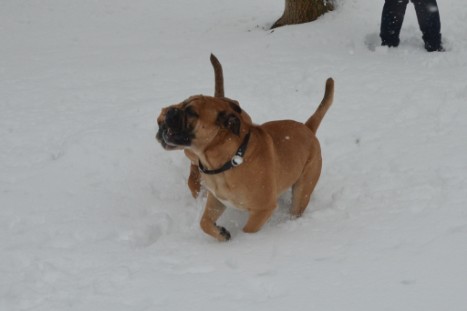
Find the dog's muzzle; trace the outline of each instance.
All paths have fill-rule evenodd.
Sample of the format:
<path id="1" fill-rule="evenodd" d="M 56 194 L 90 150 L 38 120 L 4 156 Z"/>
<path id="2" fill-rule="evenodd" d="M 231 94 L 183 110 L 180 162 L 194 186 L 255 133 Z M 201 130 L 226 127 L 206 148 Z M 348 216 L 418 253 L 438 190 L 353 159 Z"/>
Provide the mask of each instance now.
<path id="1" fill-rule="evenodd" d="M 167 111 L 165 118 L 163 122 L 159 124 L 159 129 L 156 136 L 157 140 L 160 142 L 164 149 L 169 150 L 179 149 L 191 145 L 191 142 L 194 136 L 191 129 L 187 125 L 185 113 L 181 110 L 176 108 L 172 108 Z"/>

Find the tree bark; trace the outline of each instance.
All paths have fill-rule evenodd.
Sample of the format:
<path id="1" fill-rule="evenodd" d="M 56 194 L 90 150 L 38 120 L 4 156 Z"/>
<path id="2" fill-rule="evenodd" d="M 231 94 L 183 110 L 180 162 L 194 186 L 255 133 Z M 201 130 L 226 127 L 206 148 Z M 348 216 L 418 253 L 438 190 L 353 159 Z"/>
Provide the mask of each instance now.
<path id="1" fill-rule="evenodd" d="M 330 0 L 285 0 L 285 7 L 284 12 L 281 18 L 276 21 L 271 28 L 272 29 L 282 26 L 287 25 L 304 23 L 316 20 L 318 17 L 331 10 L 333 10 L 333 6 Z"/>

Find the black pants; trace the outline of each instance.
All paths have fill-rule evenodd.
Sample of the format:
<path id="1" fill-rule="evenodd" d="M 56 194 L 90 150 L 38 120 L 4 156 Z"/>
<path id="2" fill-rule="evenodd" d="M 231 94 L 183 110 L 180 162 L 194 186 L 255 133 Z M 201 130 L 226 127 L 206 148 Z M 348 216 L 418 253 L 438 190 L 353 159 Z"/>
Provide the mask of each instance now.
<path id="1" fill-rule="evenodd" d="M 411 0 L 415 7 L 417 17 L 420 29 L 423 35 L 426 50 L 437 50 L 441 48 L 440 17 L 436 0 Z M 399 36 L 403 21 L 407 5 L 410 0 L 385 0 L 382 15 L 380 36 L 382 40 L 382 45 L 395 46 L 399 46 Z"/>

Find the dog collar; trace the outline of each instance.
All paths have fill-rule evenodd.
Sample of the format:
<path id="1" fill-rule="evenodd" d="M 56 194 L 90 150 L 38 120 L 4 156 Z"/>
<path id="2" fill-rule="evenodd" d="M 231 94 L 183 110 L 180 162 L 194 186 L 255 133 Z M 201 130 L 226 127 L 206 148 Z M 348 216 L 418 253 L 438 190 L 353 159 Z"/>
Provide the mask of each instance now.
<path id="1" fill-rule="evenodd" d="M 231 160 L 226 162 L 223 166 L 217 169 L 212 170 L 206 169 L 202 164 L 200 160 L 199 162 L 199 169 L 202 173 L 210 175 L 218 174 L 223 172 L 240 165 L 242 164 L 244 160 L 243 158 L 247 148 L 250 136 L 250 132 L 246 134 L 242 143 L 235 154 L 231 159 Z"/>

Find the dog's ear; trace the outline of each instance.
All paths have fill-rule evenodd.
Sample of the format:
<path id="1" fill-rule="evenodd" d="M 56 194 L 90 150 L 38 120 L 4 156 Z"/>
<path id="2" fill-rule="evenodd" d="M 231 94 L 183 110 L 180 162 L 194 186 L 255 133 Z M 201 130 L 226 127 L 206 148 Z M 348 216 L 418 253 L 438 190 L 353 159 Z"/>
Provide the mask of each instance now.
<path id="1" fill-rule="evenodd" d="M 238 136 L 240 135 L 240 131 L 241 123 L 240 119 L 234 114 L 229 114 L 223 111 L 219 113 L 217 120 L 218 125 L 230 131 L 234 134 Z"/>
<path id="2" fill-rule="evenodd" d="M 236 112 L 240 114 L 242 113 L 242 109 L 241 109 L 239 104 L 238 101 L 231 100 L 230 102 L 229 100 L 229 103 L 232 109 Z"/>
<path id="3" fill-rule="evenodd" d="M 223 100 L 227 102 L 234 111 L 240 114 L 242 113 L 242 108 L 241 110 L 240 105 L 238 101 L 234 100 L 224 97 Z"/>

